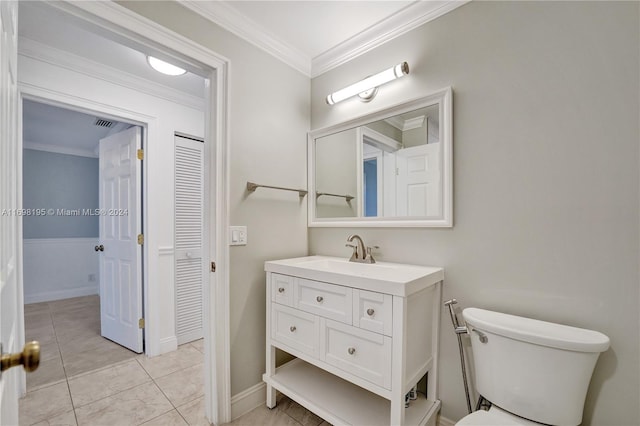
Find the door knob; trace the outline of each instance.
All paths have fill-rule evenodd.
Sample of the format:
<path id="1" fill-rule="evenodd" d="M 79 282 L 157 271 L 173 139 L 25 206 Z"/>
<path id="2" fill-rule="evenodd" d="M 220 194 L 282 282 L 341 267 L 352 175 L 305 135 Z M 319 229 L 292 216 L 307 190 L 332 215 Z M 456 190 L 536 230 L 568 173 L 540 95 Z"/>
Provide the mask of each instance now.
<path id="1" fill-rule="evenodd" d="M 25 344 L 22 352 L 10 354 L 6 354 L 2 353 L 0 363 L 0 372 L 3 372 L 8 369 L 19 365 L 23 365 L 25 372 L 33 372 L 38 368 L 40 360 L 40 345 L 38 341 L 32 341 Z M 0 350 L 1 352 L 1 345 Z"/>
<path id="2" fill-rule="evenodd" d="M 104 251 L 104 247 L 101 243 L 101 245 L 96 245 L 94 248 L 94 249 L 97 253 L 99 251 L 103 252 Z"/>

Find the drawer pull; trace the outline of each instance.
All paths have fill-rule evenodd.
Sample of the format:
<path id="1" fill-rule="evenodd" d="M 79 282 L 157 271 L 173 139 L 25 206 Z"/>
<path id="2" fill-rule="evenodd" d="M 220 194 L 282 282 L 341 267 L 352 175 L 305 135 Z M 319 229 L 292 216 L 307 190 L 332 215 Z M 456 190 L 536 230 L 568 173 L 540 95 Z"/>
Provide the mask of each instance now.
<path id="1" fill-rule="evenodd" d="M 352 347 L 348 348 L 348 352 L 351 356 L 352 355 L 355 353 L 356 349 Z"/>
<path id="2" fill-rule="evenodd" d="M 366 315 L 372 316 L 375 312 L 373 308 L 368 308 L 366 312 L 368 314 Z"/>
<path id="3" fill-rule="evenodd" d="M 290 326 L 290 330 L 291 332 L 295 332 L 296 330 L 296 326 Z"/>
<path id="4" fill-rule="evenodd" d="M 281 287 L 279 287 L 278 290 L 279 293 L 283 293 L 285 290 L 285 288 Z"/>
<path id="5" fill-rule="evenodd" d="M 317 296 L 316 299 L 318 303 L 321 303 L 323 301 L 323 297 L 321 296 Z"/>

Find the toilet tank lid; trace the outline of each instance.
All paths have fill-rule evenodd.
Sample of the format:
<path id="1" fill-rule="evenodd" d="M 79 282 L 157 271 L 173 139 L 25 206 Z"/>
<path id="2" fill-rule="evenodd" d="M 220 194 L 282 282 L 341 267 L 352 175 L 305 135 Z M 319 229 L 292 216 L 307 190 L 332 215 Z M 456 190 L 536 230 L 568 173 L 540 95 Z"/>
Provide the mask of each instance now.
<path id="1" fill-rule="evenodd" d="M 610 340 L 606 335 L 596 331 L 568 326 L 534 319 L 475 308 L 465 308 L 462 314 L 467 324 L 481 330 L 517 340 L 554 348 L 582 352 L 604 352 L 609 348 Z"/>

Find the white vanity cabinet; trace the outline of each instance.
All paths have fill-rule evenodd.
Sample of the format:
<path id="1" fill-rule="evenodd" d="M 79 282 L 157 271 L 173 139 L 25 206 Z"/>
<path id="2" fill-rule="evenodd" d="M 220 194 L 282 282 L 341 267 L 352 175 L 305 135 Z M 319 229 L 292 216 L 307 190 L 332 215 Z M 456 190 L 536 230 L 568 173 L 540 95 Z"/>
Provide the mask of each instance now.
<path id="1" fill-rule="evenodd" d="M 368 265 L 350 263 L 343 259 L 319 256 L 308 257 L 266 262 L 266 372 L 263 377 L 267 385 L 267 406 L 273 408 L 276 403 L 276 389 L 334 425 L 434 425 L 440 406 L 437 391 L 438 338 L 443 268 L 383 263 Z M 405 396 L 426 374 L 427 380 L 422 393 L 405 408 Z M 277 368 L 275 361 L 276 347 L 293 355 L 297 358 Z"/>

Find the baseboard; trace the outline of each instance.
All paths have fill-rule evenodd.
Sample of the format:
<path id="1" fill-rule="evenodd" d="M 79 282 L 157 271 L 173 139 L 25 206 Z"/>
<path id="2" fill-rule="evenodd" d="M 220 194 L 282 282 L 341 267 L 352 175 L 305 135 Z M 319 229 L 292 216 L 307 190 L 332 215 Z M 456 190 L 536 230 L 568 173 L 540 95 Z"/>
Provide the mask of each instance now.
<path id="1" fill-rule="evenodd" d="M 24 303 L 27 304 L 51 301 L 85 296 L 92 295 L 99 295 L 99 288 L 97 284 L 94 286 L 87 286 L 61 290 L 31 294 L 24 294 Z"/>
<path id="2" fill-rule="evenodd" d="M 447 418 L 442 416 L 443 415 L 438 415 L 437 420 L 437 425 L 440 426 L 455 426 L 456 422 Z"/>
<path id="3" fill-rule="evenodd" d="M 164 338 L 160 339 L 158 345 L 158 353 L 154 354 L 148 354 L 152 356 L 158 355 L 177 350 L 178 346 L 177 336 L 171 336 Z"/>
<path id="4" fill-rule="evenodd" d="M 259 383 L 231 397 L 231 419 L 234 420 L 261 405 L 266 403 L 266 383 Z"/>

